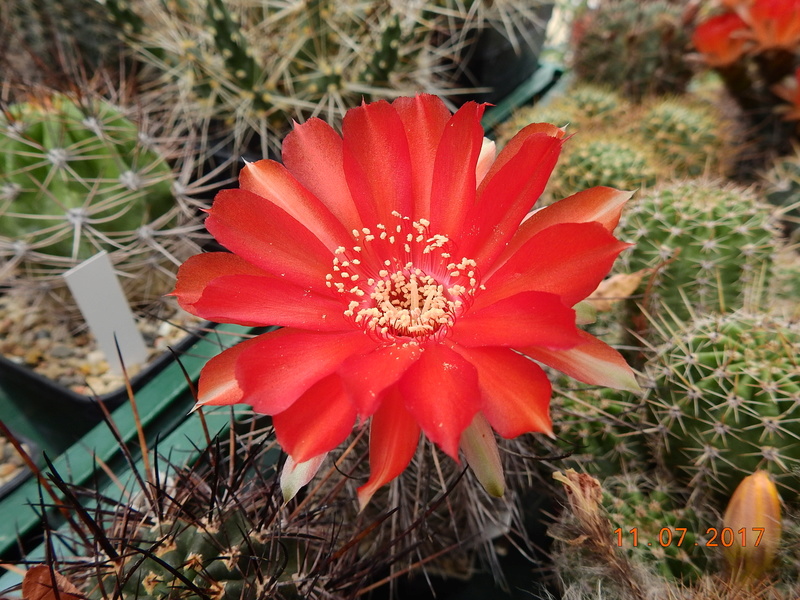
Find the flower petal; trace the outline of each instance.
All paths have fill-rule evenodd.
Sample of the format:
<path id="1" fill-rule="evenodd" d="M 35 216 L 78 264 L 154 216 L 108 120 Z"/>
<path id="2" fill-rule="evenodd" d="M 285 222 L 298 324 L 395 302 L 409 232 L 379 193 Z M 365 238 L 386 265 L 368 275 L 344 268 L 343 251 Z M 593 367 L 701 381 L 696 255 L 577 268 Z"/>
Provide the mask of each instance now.
<path id="1" fill-rule="evenodd" d="M 355 355 L 344 361 L 339 369 L 339 373 L 361 417 L 368 417 L 374 413 L 381 398 L 381 392 L 399 380 L 406 371 L 420 356 L 420 347 L 415 344 L 392 344 L 378 347 L 370 353 Z M 380 373 L 380 377 L 375 376 Z"/>
<path id="2" fill-rule="evenodd" d="M 563 223 L 551 226 L 532 237 L 494 273 L 483 281 L 487 289 L 476 298 L 475 308 L 481 308 L 494 300 L 529 290 L 549 292 L 560 296 L 566 305 L 572 306 L 593 292 L 609 271 L 619 253 L 630 245 L 619 241 L 598 222 L 583 223 Z"/>
<path id="3" fill-rule="evenodd" d="M 323 453 L 302 463 L 298 463 L 293 460 L 291 456 L 287 456 L 287 458 L 282 469 L 279 482 L 285 503 L 294 498 L 299 491 L 312 480 L 319 470 L 328 453 Z"/>
<path id="4" fill-rule="evenodd" d="M 277 439 L 280 445 L 297 463 L 302 463 L 314 457 L 332 450 L 345 440 L 351 432 L 356 420 L 356 410 L 337 375 L 330 375 L 315 383 L 287 409 L 274 415 L 272 419 Z"/>
<path id="5" fill-rule="evenodd" d="M 332 252 L 338 247 L 347 244 L 350 238 L 349 233 L 324 204 L 298 182 L 282 164 L 271 160 L 262 160 L 246 165 L 239 174 L 240 188 L 254 193 L 270 201 L 281 208 L 309 229 Z"/>
<path id="6" fill-rule="evenodd" d="M 183 309 L 194 313 L 194 303 L 198 301 L 206 287 L 209 283 L 220 276 L 236 274 L 257 275 L 266 275 L 266 272 L 251 264 L 235 254 L 223 252 L 215 252 L 195 255 L 189 258 L 179 267 L 175 289 L 170 295 L 175 296 Z"/>
<path id="7" fill-rule="evenodd" d="M 478 413 L 462 435 L 461 442 L 461 448 L 467 463 L 487 493 L 495 497 L 503 497 L 505 489 L 505 484 L 503 468 L 496 440 L 490 425 L 482 414 Z"/>
<path id="8" fill-rule="evenodd" d="M 212 321 L 254 326 L 263 325 L 277 325 L 317 331 L 352 331 L 352 326 L 344 317 L 344 308 L 341 299 L 318 293 L 271 275 L 252 275 L 240 274 L 219 277 L 208 283 L 202 295 L 193 305 L 193 314 Z"/>
<path id="9" fill-rule="evenodd" d="M 348 187 L 343 166 L 343 142 L 338 133 L 328 124 L 317 118 L 312 118 L 302 124 L 296 125 L 282 142 L 282 155 L 283 163 L 289 171 L 302 185 L 319 199 L 344 226 L 347 231 L 362 228 L 361 219 Z"/>
<path id="10" fill-rule="evenodd" d="M 523 222 L 506 247 L 490 269 L 484 273 L 485 279 L 489 277 L 524 245 L 532 237 L 550 226 L 561 223 L 569 223 L 600 222 L 610 233 L 616 228 L 623 208 L 634 192 L 622 191 L 607 187 L 598 186 L 579 192 L 529 214 Z"/>
<path id="11" fill-rule="evenodd" d="M 469 101 L 464 104 L 450 119 L 442 137 L 437 151 L 431 193 L 430 219 L 433 230 L 452 239 L 461 232 L 467 213 L 475 203 L 477 163 L 483 146 L 484 135 L 480 120 L 484 111 L 484 105 Z"/>
<path id="12" fill-rule="evenodd" d="M 331 271 L 333 255 L 312 232 L 282 209 L 264 198 L 245 190 L 222 190 L 217 195 L 205 223 L 207 229 L 221 244 L 247 261 L 272 274 L 283 277 L 299 285 L 325 293 L 325 276 Z"/>
<path id="13" fill-rule="evenodd" d="M 235 374 L 244 395 L 243 401 L 251 405 L 256 412 L 273 415 L 284 411 L 313 385 L 320 380 L 336 371 L 341 363 L 351 355 L 369 351 L 376 344 L 360 330 L 345 333 L 323 333 L 309 332 L 286 328 L 262 335 L 237 358 Z"/>
<path id="14" fill-rule="evenodd" d="M 417 423 L 404 406 L 403 399 L 396 387 L 391 389 L 372 418 L 370 429 L 370 477 L 366 484 L 358 488 L 357 492 L 360 508 L 364 508 L 378 489 L 398 476 L 409 464 L 419 444 L 420 429 Z"/>
<path id="15" fill-rule="evenodd" d="M 477 370 L 481 397 L 481 412 L 497 433 L 505 438 L 513 438 L 527 432 L 542 432 L 552 436 L 552 425 L 549 414 L 549 407 L 551 396 L 551 384 L 541 367 L 534 362 L 512 350 L 504 348 L 466 348 L 460 347 L 456 350 L 469 361 Z"/>
<path id="16" fill-rule="evenodd" d="M 464 231 L 460 244 L 461 253 L 476 260 L 479 265 L 489 265 L 502 250 L 519 226 L 526 213 L 531 209 L 542 193 L 559 156 L 563 140 L 543 133 L 536 133 L 527 138 L 517 153 L 497 169 L 506 149 L 500 154 L 478 189 L 477 200 L 466 216 Z"/>
<path id="17" fill-rule="evenodd" d="M 439 97 L 427 94 L 420 94 L 414 97 L 401 97 L 391 103 L 402 120 L 408 140 L 412 164 L 412 185 L 414 202 L 413 217 L 416 221 L 421 218 L 430 219 L 431 188 L 434 176 L 434 168 L 437 150 L 445 128 L 451 117 L 450 111 Z"/>
<path id="18" fill-rule="evenodd" d="M 477 310 L 473 310 L 458 318 L 452 330 L 451 338 L 455 343 L 469 347 L 484 346 L 498 346 L 511 347 L 533 345 L 540 345 L 551 348 L 570 348 L 582 342 L 575 324 L 575 310 L 564 305 L 557 295 L 544 292 L 524 292 L 501 300 Z"/>
<path id="19" fill-rule="evenodd" d="M 361 220 L 368 228 L 380 223 L 385 224 L 393 222 L 391 216 L 394 211 L 409 217 L 414 205 L 412 190 L 412 168 L 408 141 L 403 124 L 396 110 L 385 101 L 378 101 L 349 110 L 342 120 L 344 169 L 350 191 L 361 216 Z"/>
<path id="20" fill-rule="evenodd" d="M 586 383 L 636 392 L 641 390 L 633 372 L 619 352 L 587 332 L 578 331 L 585 342 L 575 347 L 565 350 L 550 350 L 539 347 L 520 348 L 520 351 L 531 358 L 554 368 L 573 378 Z"/>
<path id="21" fill-rule="evenodd" d="M 441 344 L 432 343 L 425 346 L 421 356 L 406 372 L 397 385 L 405 400 L 406 409 L 414 418 L 428 437 L 450 456 L 458 461 L 458 451 L 461 435 L 465 429 L 472 421 L 479 408 L 479 397 L 477 375 L 474 367 L 460 355 Z"/>
<path id="22" fill-rule="evenodd" d="M 244 393 L 240 386 L 235 374 L 236 363 L 243 352 L 258 344 L 262 335 L 255 338 L 243 341 L 210 359 L 201 371 L 198 383 L 198 397 L 197 406 L 210 405 L 229 405 L 238 403 L 243 401 Z"/>

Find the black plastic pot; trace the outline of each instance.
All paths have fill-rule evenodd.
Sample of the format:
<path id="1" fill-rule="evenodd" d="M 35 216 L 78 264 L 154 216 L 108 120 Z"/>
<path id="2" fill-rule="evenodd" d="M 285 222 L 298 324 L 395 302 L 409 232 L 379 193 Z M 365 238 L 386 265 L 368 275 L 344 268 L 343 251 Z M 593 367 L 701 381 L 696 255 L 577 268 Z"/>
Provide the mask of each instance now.
<path id="1" fill-rule="evenodd" d="M 0 355 L 0 390 L 16 411 L 15 418 L 25 422 L 28 430 L 35 432 L 42 449 L 53 455 L 57 455 L 74 443 L 103 419 L 102 403 L 110 412 L 124 403 L 128 396 L 125 386 L 115 391 L 95 397 L 83 395 L 61 385 L 22 365 Z M 174 360 L 172 352 L 166 352 L 144 367 L 142 371 L 130 379 L 133 390 L 137 391 Z M 179 355 L 184 352 L 202 336 L 201 330 L 214 325 L 207 323 L 198 328 L 196 333 L 190 333 L 172 349 Z"/>
<path id="2" fill-rule="evenodd" d="M 458 83 L 463 87 L 491 88 L 489 91 L 452 98 L 457 103 L 462 103 L 468 100 L 497 104 L 531 77 L 539 66 L 539 56 L 545 40 L 546 26 L 552 14 L 553 3 L 543 4 L 536 10 L 535 21 L 516 23 L 518 42 L 516 46 L 508 39 L 502 23 L 492 23 L 478 32 L 474 41 L 467 46 L 460 60 L 463 73 Z"/>

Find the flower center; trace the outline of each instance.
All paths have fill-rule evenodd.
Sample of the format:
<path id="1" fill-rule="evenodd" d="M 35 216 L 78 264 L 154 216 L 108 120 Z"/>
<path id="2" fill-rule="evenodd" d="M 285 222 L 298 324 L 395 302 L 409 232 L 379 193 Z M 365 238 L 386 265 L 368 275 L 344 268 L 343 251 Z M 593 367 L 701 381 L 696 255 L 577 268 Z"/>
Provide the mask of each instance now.
<path id="1" fill-rule="evenodd" d="M 449 251 L 451 244 L 446 236 L 429 234 L 429 221 L 422 219 L 416 223 L 394 212 L 398 222 L 392 229 L 380 223 L 373 230 L 367 228 L 353 231 L 355 244 L 349 249 L 342 247 L 337 249 L 332 272 L 326 276 L 327 285 L 350 298 L 344 314 L 356 325 L 370 334 L 387 341 L 424 341 L 443 337 L 468 304 L 479 286 L 475 261 L 467 258 L 454 262 Z"/>

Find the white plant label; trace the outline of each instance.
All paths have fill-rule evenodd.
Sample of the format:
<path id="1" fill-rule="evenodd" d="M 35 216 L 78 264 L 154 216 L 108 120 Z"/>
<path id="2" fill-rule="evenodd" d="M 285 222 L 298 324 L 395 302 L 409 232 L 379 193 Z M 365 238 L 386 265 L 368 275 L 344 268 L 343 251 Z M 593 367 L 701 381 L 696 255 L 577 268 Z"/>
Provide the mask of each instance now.
<path id="1" fill-rule="evenodd" d="M 128 367 L 145 362 L 147 355 L 147 347 L 135 324 L 134 316 L 126 299 L 107 252 L 103 251 L 69 270 L 63 276 L 85 320 L 112 370 L 118 373 L 122 372 L 115 342 L 116 338 L 124 364 Z"/>

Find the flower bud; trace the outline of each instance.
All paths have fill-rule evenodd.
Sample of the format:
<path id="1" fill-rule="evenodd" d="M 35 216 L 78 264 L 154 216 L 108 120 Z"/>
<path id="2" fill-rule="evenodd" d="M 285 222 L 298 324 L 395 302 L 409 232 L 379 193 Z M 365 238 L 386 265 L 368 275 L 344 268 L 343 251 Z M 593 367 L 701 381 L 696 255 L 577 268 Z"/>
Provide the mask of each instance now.
<path id="1" fill-rule="evenodd" d="M 732 495 L 724 516 L 720 541 L 730 568 L 732 581 L 744 582 L 757 579 L 765 575 L 773 564 L 779 547 L 782 529 L 781 518 L 781 503 L 777 488 L 768 473 L 760 470 L 743 479 Z"/>

